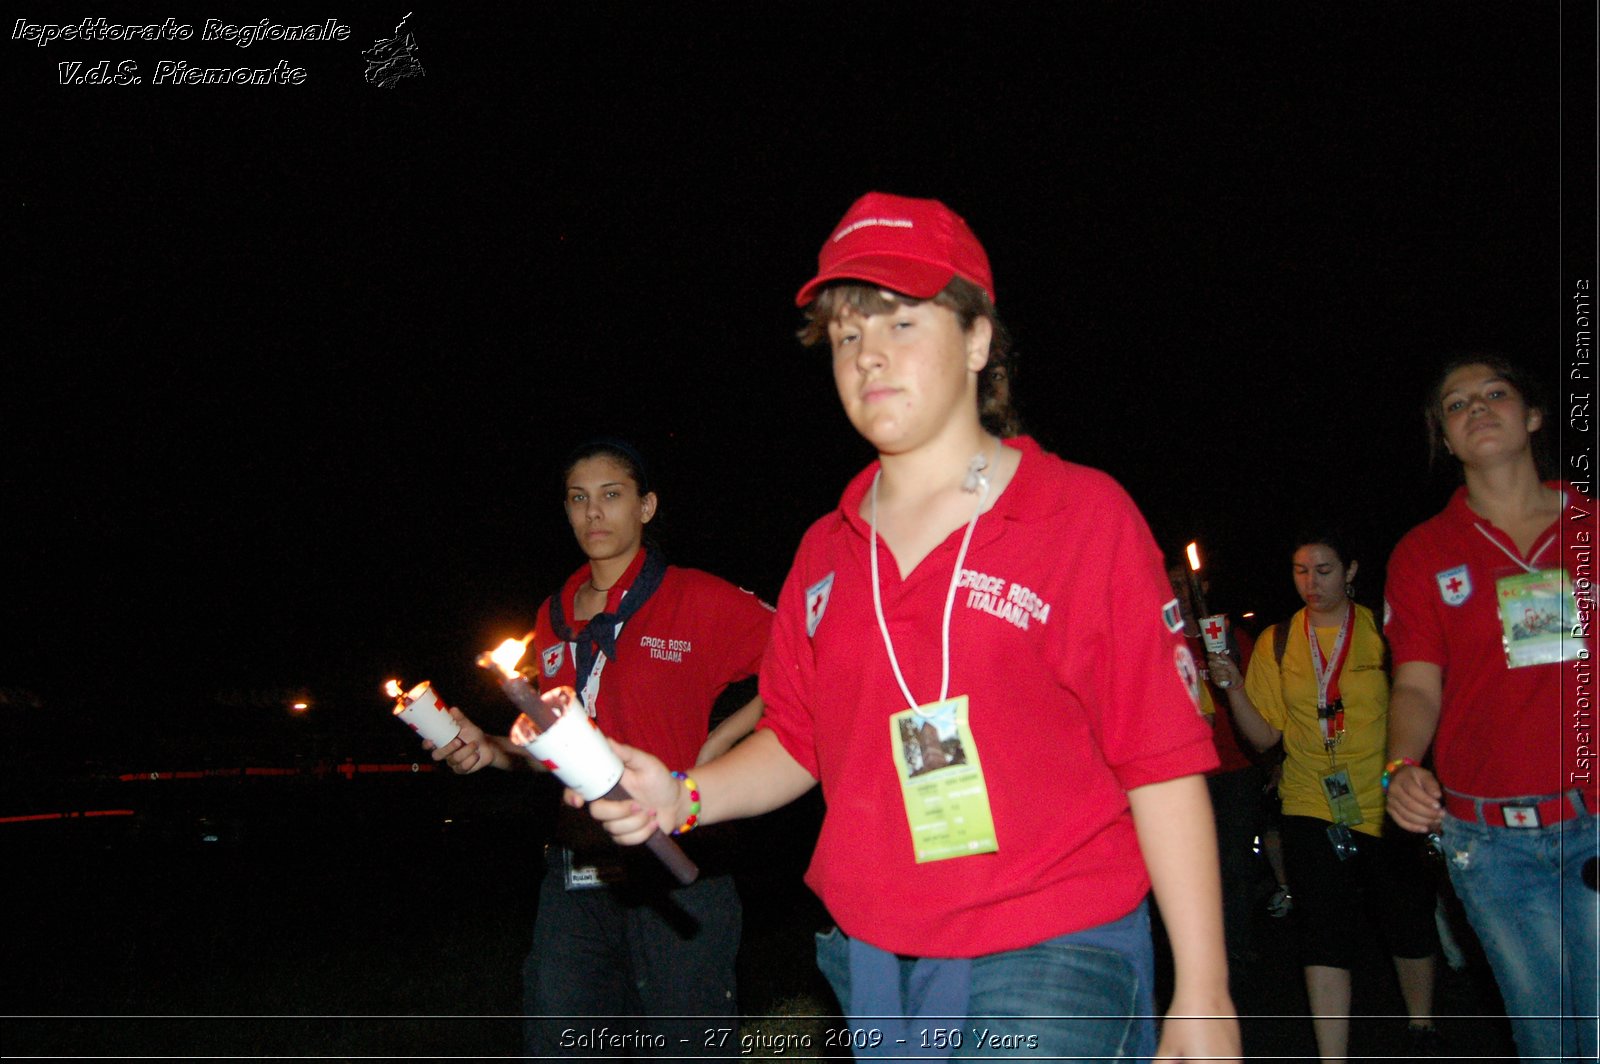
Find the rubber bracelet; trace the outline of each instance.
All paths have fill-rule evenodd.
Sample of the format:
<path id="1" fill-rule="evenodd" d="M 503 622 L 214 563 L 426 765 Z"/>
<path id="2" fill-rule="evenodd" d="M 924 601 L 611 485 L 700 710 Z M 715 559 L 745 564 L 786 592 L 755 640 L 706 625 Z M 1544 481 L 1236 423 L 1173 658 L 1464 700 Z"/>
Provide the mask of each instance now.
<path id="1" fill-rule="evenodd" d="M 684 822 L 676 828 L 671 831 L 671 835 L 676 836 L 687 833 L 697 826 L 701 807 L 701 796 L 697 785 L 693 779 L 682 772 L 674 771 L 670 775 L 675 779 L 681 781 L 688 791 L 691 802 L 690 810 Z"/>
<path id="2" fill-rule="evenodd" d="M 1419 763 L 1414 759 L 1402 757 L 1391 760 L 1385 766 L 1381 776 L 1381 787 L 1386 792 L 1389 788 L 1392 776 L 1402 767 L 1408 766 L 1415 767 L 1420 767 Z"/>

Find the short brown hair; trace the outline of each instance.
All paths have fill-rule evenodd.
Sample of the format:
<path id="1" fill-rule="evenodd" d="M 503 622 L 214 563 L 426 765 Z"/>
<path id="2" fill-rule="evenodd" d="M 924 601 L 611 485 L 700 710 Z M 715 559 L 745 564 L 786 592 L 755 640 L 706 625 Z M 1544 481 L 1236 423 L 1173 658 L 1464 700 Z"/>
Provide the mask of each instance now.
<path id="1" fill-rule="evenodd" d="M 978 378 L 978 412 L 982 427 L 1002 438 L 1013 438 L 1023 433 L 1021 419 L 1012 402 L 1011 382 L 1014 372 L 1008 335 L 987 293 L 979 286 L 959 276 L 954 278 L 930 301 L 953 312 L 963 332 L 969 330 L 979 317 L 987 318 L 993 329 L 988 361 Z M 828 342 L 828 327 L 848 306 L 866 317 L 890 313 L 898 306 L 923 303 L 868 284 L 842 283 L 825 286 L 803 310 L 806 322 L 796 335 L 804 346 L 817 346 Z"/>

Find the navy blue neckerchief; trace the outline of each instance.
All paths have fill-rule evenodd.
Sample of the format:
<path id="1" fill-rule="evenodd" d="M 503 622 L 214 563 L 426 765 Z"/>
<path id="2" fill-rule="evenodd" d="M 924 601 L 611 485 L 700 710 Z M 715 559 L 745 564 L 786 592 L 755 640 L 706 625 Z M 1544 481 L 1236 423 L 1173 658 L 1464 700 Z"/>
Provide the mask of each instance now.
<path id="1" fill-rule="evenodd" d="M 575 630 L 567 624 L 560 593 L 550 598 L 550 618 L 553 630 L 561 640 L 575 644 L 576 690 L 583 691 L 598 653 L 604 653 L 608 659 L 614 659 L 617 652 L 615 637 L 617 627 L 635 614 L 660 586 L 667 567 L 664 557 L 659 550 L 644 544 L 641 548 L 643 563 L 626 590 L 615 612 L 601 612 L 594 615 L 581 627 Z"/>

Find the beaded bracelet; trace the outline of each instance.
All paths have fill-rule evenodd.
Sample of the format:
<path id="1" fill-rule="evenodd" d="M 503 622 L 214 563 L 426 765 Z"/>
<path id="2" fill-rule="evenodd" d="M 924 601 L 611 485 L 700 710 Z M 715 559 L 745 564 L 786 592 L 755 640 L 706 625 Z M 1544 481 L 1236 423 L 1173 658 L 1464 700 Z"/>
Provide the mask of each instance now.
<path id="1" fill-rule="evenodd" d="M 1386 792 L 1389 788 L 1392 776 L 1399 768 L 1407 766 L 1420 767 L 1419 763 L 1414 759 L 1404 757 L 1391 760 L 1385 766 L 1381 776 L 1381 787 Z"/>
<path id="2" fill-rule="evenodd" d="M 692 778 L 679 771 L 672 771 L 671 776 L 675 779 L 681 781 L 688 790 L 691 803 L 691 807 L 685 821 L 679 826 L 671 831 L 671 835 L 676 836 L 684 834 L 692 830 L 698 823 L 698 815 L 701 810 L 701 799 L 697 784 Z"/>

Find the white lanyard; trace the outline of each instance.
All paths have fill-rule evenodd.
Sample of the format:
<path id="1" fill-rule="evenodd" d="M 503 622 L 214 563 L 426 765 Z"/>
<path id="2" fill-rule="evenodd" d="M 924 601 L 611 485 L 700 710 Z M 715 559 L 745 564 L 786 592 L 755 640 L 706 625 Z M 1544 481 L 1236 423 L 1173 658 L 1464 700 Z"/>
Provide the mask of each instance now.
<path id="1" fill-rule="evenodd" d="M 597 702 L 602 674 L 608 659 L 604 652 L 597 649 L 595 658 L 579 699 L 589 716 L 593 719 L 597 714 Z M 569 641 L 568 648 L 575 665 L 577 660 L 577 644 Z M 618 622 L 614 630 L 614 637 L 619 636 L 625 622 Z M 630 588 L 623 592 L 619 605 L 631 590 Z"/>
<path id="2" fill-rule="evenodd" d="M 1538 567 L 1519 558 L 1496 539 L 1479 523 L 1474 522 L 1474 527 L 1488 540 L 1516 564 L 1528 573 L 1539 572 Z M 1530 558 L 1536 560 L 1555 538 L 1553 534 L 1548 537 L 1534 551 Z"/>
<path id="3" fill-rule="evenodd" d="M 1305 614 L 1306 631 L 1318 690 L 1318 707 L 1328 707 L 1343 700 L 1336 694 L 1330 699 L 1330 688 L 1337 688 L 1337 680 L 1347 657 L 1353 625 L 1354 611 L 1353 605 L 1347 602 L 1345 615 L 1341 623 L 1330 658 L 1324 658 L 1319 641 L 1312 626 L 1309 609 Z"/>
<path id="4" fill-rule="evenodd" d="M 942 675 L 939 698 L 940 703 L 948 697 L 950 665 L 949 634 L 954 599 L 963 565 L 974 529 L 991 489 L 989 479 L 979 473 L 976 478 L 981 487 L 977 505 L 965 531 L 952 575 L 944 609 L 942 632 Z M 877 620 L 892 669 L 910 709 L 916 710 L 919 706 L 909 689 L 897 660 L 882 608 L 878 566 L 876 521 L 877 515 L 877 491 L 881 467 L 872 482 L 870 513 L 870 563 L 874 605 Z"/>

